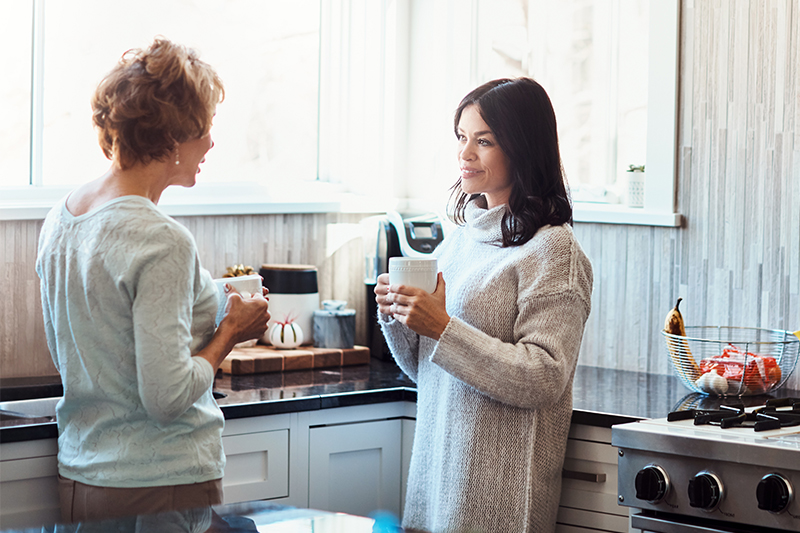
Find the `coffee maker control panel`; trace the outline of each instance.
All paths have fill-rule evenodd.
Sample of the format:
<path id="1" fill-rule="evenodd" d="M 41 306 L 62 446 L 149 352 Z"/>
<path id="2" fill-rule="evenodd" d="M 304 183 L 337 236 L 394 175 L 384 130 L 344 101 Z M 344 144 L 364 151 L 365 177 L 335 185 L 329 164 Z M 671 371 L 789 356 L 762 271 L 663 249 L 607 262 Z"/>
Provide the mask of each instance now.
<path id="1" fill-rule="evenodd" d="M 400 251 L 402 256 L 411 257 L 424 257 L 430 254 L 444 238 L 442 224 L 438 216 L 434 214 L 414 215 L 403 215 L 397 212 L 387 212 L 387 218 L 398 234 Z"/>
<path id="2" fill-rule="evenodd" d="M 405 222 L 406 241 L 409 247 L 419 252 L 427 254 L 431 253 L 443 239 L 441 224 L 438 222 Z"/>

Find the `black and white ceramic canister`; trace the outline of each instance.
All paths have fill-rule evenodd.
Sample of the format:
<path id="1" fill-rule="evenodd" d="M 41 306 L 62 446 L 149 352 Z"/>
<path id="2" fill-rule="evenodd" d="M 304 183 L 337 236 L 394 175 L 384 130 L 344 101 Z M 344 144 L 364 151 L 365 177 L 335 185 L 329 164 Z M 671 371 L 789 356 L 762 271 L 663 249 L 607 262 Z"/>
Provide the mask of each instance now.
<path id="1" fill-rule="evenodd" d="M 263 264 L 259 270 L 263 280 L 263 286 L 269 289 L 269 311 L 271 316 L 268 326 L 268 333 L 274 323 L 284 323 L 288 321 L 296 323 L 303 332 L 303 344 L 311 344 L 313 340 L 313 313 L 320 308 L 318 285 L 317 268 L 312 265 L 274 264 Z M 262 341 L 269 343 L 268 334 Z"/>

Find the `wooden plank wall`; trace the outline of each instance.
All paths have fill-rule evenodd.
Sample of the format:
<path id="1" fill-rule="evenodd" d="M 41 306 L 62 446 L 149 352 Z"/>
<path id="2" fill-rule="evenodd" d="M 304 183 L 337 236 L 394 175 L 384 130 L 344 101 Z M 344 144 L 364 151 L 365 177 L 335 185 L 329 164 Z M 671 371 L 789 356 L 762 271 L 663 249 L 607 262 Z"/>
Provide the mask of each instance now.
<path id="1" fill-rule="evenodd" d="M 682 3 L 681 24 L 678 209 L 687 219 L 683 229 L 587 224 L 576 224 L 576 232 L 595 267 L 594 307 L 587 329 L 581 355 L 581 364 L 662 373 L 671 372 L 660 332 L 666 314 L 679 295 L 684 298 L 681 308 L 688 325 L 725 325 L 800 330 L 800 54 L 800 2 L 796 0 L 686 0 Z M 795 374 L 787 384 L 800 389 L 800 375 Z"/>
<path id="2" fill-rule="evenodd" d="M 356 309 L 358 318 L 366 314 L 366 295 L 363 280 L 363 249 L 358 221 L 368 215 L 348 214 L 295 214 L 291 215 L 185 217 L 175 217 L 191 231 L 197 242 L 201 263 L 217 278 L 226 272 L 226 266 L 242 263 L 257 268 L 264 263 L 310 264 L 317 266 L 321 300 L 336 299 L 348 301 L 348 308 Z M 42 221 L 0 221 L 0 320 L 0 377 L 18 377 L 56 374 L 44 338 L 38 278 L 34 269 L 38 236 Z M 366 343 L 366 322 L 357 320 L 356 342 Z"/>
<path id="3" fill-rule="evenodd" d="M 687 220 L 683 229 L 601 224 L 576 224 L 575 231 L 594 266 L 595 286 L 592 311 L 582 346 L 581 364 L 658 373 L 671 373 L 660 332 L 664 317 L 679 295 L 684 298 L 681 308 L 689 325 L 729 325 L 800 330 L 800 49 L 800 0 L 684 0 L 682 4 L 680 86 L 678 208 Z M 231 217 L 185 217 L 180 219 L 196 237 L 204 265 L 216 275 L 231 263 L 291 262 L 318 264 L 322 298 L 337 298 L 364 304 L 360 239 L 347 237 L 359 215 L 273 215 Z M 42 337 L 38 289 L 33 263 L 40 222 L 0 222 L 0 376 L 40 375 L 54 372 Z M 800 390 L 800 375 L 794 375 L 788 385 Z"/>
<path id="4" fill-rule="evenodd" d="M 35 272 L 35 264 L 38 236 L 43 221 L 0 221 L 0 286 L 0 377 L 13 377 L 51 375 L 56 373 L 49 355 L 44 334 L 38 278 Z"/>

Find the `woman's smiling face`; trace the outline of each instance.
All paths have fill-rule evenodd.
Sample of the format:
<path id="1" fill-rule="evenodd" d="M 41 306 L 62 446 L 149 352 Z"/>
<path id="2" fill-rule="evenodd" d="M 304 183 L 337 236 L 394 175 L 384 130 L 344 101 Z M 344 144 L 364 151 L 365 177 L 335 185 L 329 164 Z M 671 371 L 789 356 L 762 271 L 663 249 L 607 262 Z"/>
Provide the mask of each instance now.
<path id="1" fill-rule="evenodd" d="M 509 160 L 498 144 L 493 133 L 483 119 L 476 105 L 470 105 L 463 109 L 456 132 L 458 143 L 458 156 L 461 173 L 461 190 L 468 195 L 484 193 L 489 209 L 507 203 L 511 192 L 512 186 L 509 174 Z"/>

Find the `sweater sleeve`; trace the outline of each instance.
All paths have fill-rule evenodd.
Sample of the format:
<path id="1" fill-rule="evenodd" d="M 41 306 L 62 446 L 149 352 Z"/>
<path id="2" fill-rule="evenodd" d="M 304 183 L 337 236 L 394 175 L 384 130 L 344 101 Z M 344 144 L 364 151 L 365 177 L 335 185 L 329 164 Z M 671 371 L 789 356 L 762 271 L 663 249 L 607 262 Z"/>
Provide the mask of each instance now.
<path id="1" fill-rule="evenodd" d="M 208 362 L 191 354 L 191 341 L 192 307 L 200 266 L 192 240 L 173 229 L 168 229 L 154 236 L 139 255 L 141 259 L 136 277 L 133 301 L 133 321 L 137 376 L 140 399 L 148 414 L 161 424 L 167 424 L 181 415 L 205 392 L 212 386 L 214 377 L 213 368 Z"/>
<path id="2" fill-rule="evenodd" d="M 35 265 L 35 269 L 37 274 L 40 279 L 40 297 L 43 313 L 43 321 L 46 341 L 51 358 L 58 373 L 61 373 L 60 365 L 57 354 L 57 337 L 53 322 L 52 312 L 55 307 L 49 302 L 48 280 L 43 264 L 44 260 L 43 253 L 46 243 L 51 231 L 53 212 L 51 211 L 47 215 L 40 233 L 39 237 L 37 257 Z"/>
<path id="3" fill-rule="evenodd" d="M 385 338 L 392 354 L 399 367 L 412 381 L 417 382 L 419 355 L 419 347 L 420 337 L 404 325 L 390 316 L 379 313 L 379 323 Z"/>
<path id="4" fill-rule="evenodd" d="M 515 342 L 505 342 L 484 332 L 456 317 L 452 317 L 431 356 L 431 361 L 470 386 L 496 400 L 517 407 L 532 409 L 546 408 L 557 402 L 571 384 L 571 380 L 577 361 L 585 323 L 589 313 L 592 278 L 590 263 L 581 253 L 579 258 L 573 253 L 552 257 L 544 276 L 541 269 L 529 269 L 521 265 L 518 271 L 517 304 L 518 312 L 513 326 Z"/>

